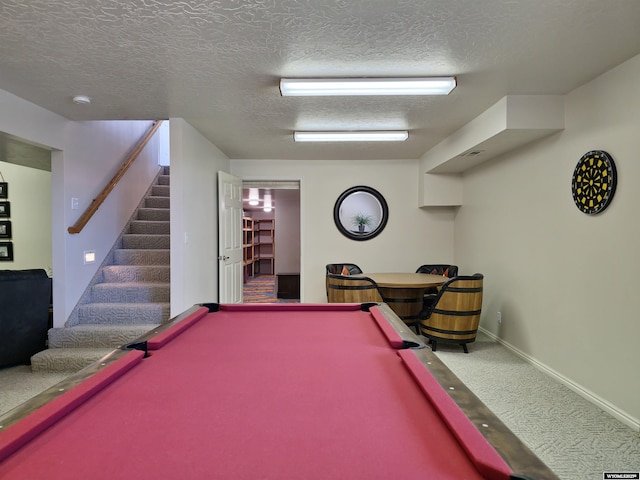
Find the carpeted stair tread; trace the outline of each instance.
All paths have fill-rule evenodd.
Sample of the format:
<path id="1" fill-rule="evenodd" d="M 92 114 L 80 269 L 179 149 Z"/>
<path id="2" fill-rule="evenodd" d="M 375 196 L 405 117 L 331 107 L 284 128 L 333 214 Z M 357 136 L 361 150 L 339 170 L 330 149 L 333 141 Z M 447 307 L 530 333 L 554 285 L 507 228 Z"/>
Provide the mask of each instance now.
<path id="1" fill-rule="evenodd" d="M 40 352 L 31 357 L 31 367 L 33 372 L 76 372 L 107 355 L 113 351 L 113 348 L 51 348 Z"/>
<path id="2" fill-rule="evenodd" d="M 162 196 L 166 197 L 170 196 L 170 185 L 168 184 L 161 184 L 159 185 L 157 184 L 152 187 L 151 192 L 151 196 Z"/>
<path id="3" fill-rule="evenodd" d="M 170 282 L 170 265 L 109 265 L 103 267 L 102 271 L 103 275 L 103 282 L 109 282 L 119 283 L 128 282 Z"/>
<path id="4" fill-rule="evenodd" d="M 170 265 L 170 251 L 167 249 L 133 249 L 116 249 L 114 252 L 114 262 L 119 265 Z"/>
<path id="5" fill-rule="evenodd" d="M 170 249 L 170 235 L 154 235 L 132 234 L 123 234 L 122 241 L 123 248 L 140 249 Z"/>
<path id="6" fill-rule="evenodd" d="M 158 303 L 170 302 L 170 284 L 166 282 L 158 282 L 154 283 L 148 282 L 132 282 L 120 283 L 110 282 L 95 284 L 92 288 L 92 301 L 96 303 L 141 303 L 145 302 Z"/>
<path id="7" fill-rule="evenodd" d="M 147 208 L 163 208 L 167 209 L 170 208 L 170 197 L 156 196 L 150 196 L 145 198 L 144 206 Z"/>
<path id="8" fill-rule="evenodd" d="M 78 324 L 108 324 L 121 325 L 134 323 L 135 324 L 160 324 L 165 322 L 169 319 L 170 309 L 170 303 L 88 303 L 78 307 Z"/>
<path id="9" fill-rule="evenodd" d="M 95 325 L 86 324 L 69 327 L 57 328 L 50 329 L 48 333 L 49 348 L 82 348 L 86 347 L 97 348 L 115 348 L 133 341 L 140 337 L 156 326 L 154 325 L 145 324 L 141 325 L 130 324 L 124 325 L 105 325 L 97 324 Z"/>
<path id="10" fill-rule="evenodd" d="M 135 220 L 130 223 L 129 233 L 134 234 L 159 235 L 166 235 L 170 233 L 170 222 L 165 221 L 143 220 Z"/>
<path id="11" fill-rule="evenodd" d="M 138 210 L 137 217 L 138 220 L 157 221 L 170 221 L 170 209 L 162 208 L 149 208 L 143 207 Z"/>

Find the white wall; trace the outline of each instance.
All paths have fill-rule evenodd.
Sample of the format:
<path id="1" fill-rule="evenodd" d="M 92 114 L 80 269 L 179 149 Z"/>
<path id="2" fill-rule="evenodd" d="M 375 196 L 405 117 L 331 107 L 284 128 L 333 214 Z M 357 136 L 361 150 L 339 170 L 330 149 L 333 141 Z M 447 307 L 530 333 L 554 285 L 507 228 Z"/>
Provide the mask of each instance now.
<path id="1" fill-rule="evenodd" d="M 0 171 L 4 179 L 8 184 L 8 198 L 0 200 L 10 202 L 10 208 L 11 218 L 0 218 L 0 220 L 11 222 L 12 238 L 8 239 L 1 238 L 0 242 L 12 242 L 14 253 L 14 261 L 0 262 L 0 269 L 20 270 L 25 269 L 45 269 L 51 276 L 52 268 L 51 233 L 51 172 L 0 161 Z"/>
<path id="2" fill-rule="evenodd" d="M 218 242 L 217 231 L 218 203 L 217 174 L 219 170 L 229 172 L 229 159 L 189 124 L 181 119 L 170 119 L 171 180 L 171 315 L 175 316 L 196 303 L 207 302 L 216 302 L 218 298 Z"/>
<path id="3" fill-rule="evenodd" d="M 571 386 L 637 429 L 640 424 L 640 357 L 637 352 L 640 336 L 638 274 L 640 270 L 638 206 L 640 202 L 640 190 L 634 185 L 640 174 L 638 155 L 638 128 L 640 124 L 640 96 L 637 86 L 640 76 L 640 60 L 638 56 L 566 96 L 565 131 L 503 156 L 466 173 L 464 177 L 465 206 L 461 207 L 455 221 L 455 242 L 456 262 L 466 271 L 478 271 L 486 274 L 482 326 L 560 377 Z M 570 184 L 573 171 L 581 156 L 594 148 L 608 151 L 616 162 L 619 178 L 616 195 L 607 210 L 596 216 L 588 216 L 577 210 L 572 198 Z M 497 310 L 502 312 L 502 326 L 497 325 Z"/>
<path id="4" fill-rule="evenodd" d="M 325 265 L 329 263 L 346 262 L 356 263 L 365 271 L 414 271 L 423 263 L 449 262 L 453 260 L 453 213 L 449 210 L 424 211 L 418 208 L 418 162 L 413 160 L 340 161 L 336 160 L 306 161 L 253 160 L 231 160 L 231 173 L 245 179 L 257 180 L 262 179 L 301 180 L 300 200 L 302 213 L 301 223 L 301 301 L 308 303 L 326 303 L 325 280 Z M 364 185 L 376 188 L 385 198 L 389 207 L 389 221 L 384 231 L 376 237 L 367 241 L 354 241 L 342 235 L 337 229 L 333 220 L 334 204 L 341 193 L 355 185 Z"/>
<path id="5" fill-rule="evenodd" d="M 291 273 L 300 272 L 300 257 L 301 253 L 300 238 L 300 191 L 292 189 L 277 190 L 276 196 L 275 221 L 275 273 Z"/>

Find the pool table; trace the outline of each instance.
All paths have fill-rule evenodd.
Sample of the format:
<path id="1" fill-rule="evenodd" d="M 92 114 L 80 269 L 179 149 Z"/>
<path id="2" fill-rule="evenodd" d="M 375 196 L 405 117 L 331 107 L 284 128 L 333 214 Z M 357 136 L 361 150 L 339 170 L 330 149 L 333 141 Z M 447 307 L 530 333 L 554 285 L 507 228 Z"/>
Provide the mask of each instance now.
<path id="1" fill-rule="evenodd" d="M 0 479 L 72 478 L 233 479 L 477 479 L 556 478 L 551 471 L 516 439 L 484 406 L 467 415 L 458 404 L 468 403 L 469 394 L 454 376 L 444 389 L 437 377 L 448 370 L 385 304 L 198 304 L 135 342 L 118 350 L 14 412 L 0 418 Z"/>

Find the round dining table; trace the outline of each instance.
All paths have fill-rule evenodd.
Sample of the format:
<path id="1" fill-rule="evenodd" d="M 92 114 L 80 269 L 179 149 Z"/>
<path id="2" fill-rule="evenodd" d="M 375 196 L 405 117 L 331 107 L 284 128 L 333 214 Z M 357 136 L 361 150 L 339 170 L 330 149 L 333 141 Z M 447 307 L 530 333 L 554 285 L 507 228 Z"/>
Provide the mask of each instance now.
<path id="1" fill-rule="evenodd" d="M 416 326 L 419 320 L 420 311 L 422 310 L 424 293 L 427 288 L 440 286 L 446 282 L 450 278 L 440 275 L 417 273 L 391 272 L 366 272 L 361 275 L 371 278 L 378 285 L 378 289 L 384 301 L 407 325 Z"/>

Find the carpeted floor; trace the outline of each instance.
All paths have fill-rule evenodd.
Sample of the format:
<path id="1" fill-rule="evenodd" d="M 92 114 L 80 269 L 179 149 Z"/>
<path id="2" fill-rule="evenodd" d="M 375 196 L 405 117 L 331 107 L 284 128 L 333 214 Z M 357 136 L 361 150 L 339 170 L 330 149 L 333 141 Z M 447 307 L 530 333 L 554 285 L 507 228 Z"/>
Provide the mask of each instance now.
<path id="1" fill-rule="evenodd" d="M 476 342 L 469 344 L 469 354 L 464 354 L 459 347 L 438 344 L 436 354 L 520 439 L 563 480 L 601 480 L 604 472 L 640 472 L 640 434 L 624 424 L 484 334 L 479 334 Z"/>
<path id="2" fill-rule="evenodd" d="M 243 303 L 299 303 L 299 299 L 281 299 L 276 297 L 275 275 L 260 275 L 249 278 L 243 287 Z"/>

